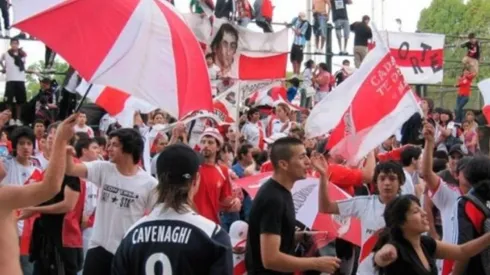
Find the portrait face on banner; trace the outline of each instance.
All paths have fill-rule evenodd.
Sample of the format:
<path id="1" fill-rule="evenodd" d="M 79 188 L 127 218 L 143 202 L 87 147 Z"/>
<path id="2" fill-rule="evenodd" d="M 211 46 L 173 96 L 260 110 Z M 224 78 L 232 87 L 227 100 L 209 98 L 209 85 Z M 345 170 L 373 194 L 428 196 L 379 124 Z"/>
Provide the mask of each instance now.
<path id="1" fill-rule="evenodd" d="M 223 23 L 220 27 L 214 38 L 211 43 L 211 51 L 214 53 L 216 65 L 220 68 L 222 77 L 227 77 L 232 69 L 232 67 L 235 57 L 237 53 L 239 38 L 239 34 L 233 25 L 227 23 Z"/>

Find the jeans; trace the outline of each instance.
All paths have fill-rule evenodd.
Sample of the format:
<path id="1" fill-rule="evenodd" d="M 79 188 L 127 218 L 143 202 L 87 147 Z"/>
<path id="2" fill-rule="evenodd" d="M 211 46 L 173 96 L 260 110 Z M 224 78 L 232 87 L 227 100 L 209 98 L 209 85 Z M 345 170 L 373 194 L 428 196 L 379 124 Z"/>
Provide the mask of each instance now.
<path id="1" fill-rule="evenodd" d="M 456 101 L 455 114 L 456 116 L 455 121 L 460 123 L 463 121 L 464 115 L 464 109 L 463 111 L 464 106 L 468 103 L 469 99 L 469 97 L 468 96 L 464 96 L 458 95 Z"/>
<path id="2" fill-rule="evenodd" d="M 33 275 L 33 262 L 32 264 L 29 260 L 29 256 L 20 256 L 20 261 L 21 267 L 23 274 L 24 275 Z"/>

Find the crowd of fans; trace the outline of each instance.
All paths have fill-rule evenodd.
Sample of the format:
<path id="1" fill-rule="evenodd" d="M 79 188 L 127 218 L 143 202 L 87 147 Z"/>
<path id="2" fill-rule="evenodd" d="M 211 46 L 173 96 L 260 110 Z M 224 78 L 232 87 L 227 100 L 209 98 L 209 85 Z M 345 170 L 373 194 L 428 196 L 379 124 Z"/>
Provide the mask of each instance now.
<path id="1" fill-rule="evenodd" d="M 306 14 L 300 13 L 289 25 L 295 33 L 291 55 L 295 75 L 289 80 L 290 86 L 284 93 L 285 101 L 269 106 L 257 106 L 249 102 L 237 125 L 220 125 L 205 117 L 186 123 L 176 121 L 163 110 L 157 110 L 147 115 L 135 113 L 133 128 L 122 128 L 115 119 L 106 114 L 98 119 L 100 125 L 87 125 L 88 110 L 72 115 L 76 102 L 75 88 L 80 80 L 72 67 L 61 85 L 43 77 L 39 93 L 27 103 L 25 84 L 25 56 L 17 38 L 11 39 L 11 49 L 0 58 L 8 80 L 5 98 L 7 109 L 0 114 L 0 154 L 3 160 L 0 166 L 0 226 L 17 224 L 17 232 L 7 231 L 0 241 L 1 274 L 105 274 L 245 274 L 289 274 L 300 271 L 306 274 L 426 274 L 485 274 L 489 267 L 486 257 L 490 243 L 488 227 L 490 192 L 490 159 L 481 153 L 479 125 L 474 111 L 464 111 L 472 80 L 478 71 L 479 47 L 474 35 L 463 46 L 468 48 L 467 65 L 459 83 L 458 105 L 455 112 L 435 107 L 431 99 L 421 99 L 422 114 L 414 114 L 398 132 L 381 144 L 356 167 L 349 166 L 341 157 L 331 154 L 327 148 L 328 137 L 305 138 L 304 126 L 311 108 L 354 72 L 348 59 L 334 76 L 326 65 L 308 59 L 301 74 L 304 46 L 313 34 L 317 52 L 323 51 L 326 37 L 326 23 L 331 12 L 342 55 L 347 54 L 346 47 L 351 30 L 355 33 L 354 61 L 357 68 L 368 52 L 368 42 L 372 36 L 367 15 L 359 22 L 349 23 L 346 6 L 350 0 L 330 1 L 314 1 L 314 24 L 306 23 Z M 361 253 L 360 247 L 340 239 L 335 240 L 334 250 L 316 246 L 314 256 L 303 252 L 315 234 L 297 221 L 291 189 L 297 181 L 307 177 L 319 179 L 318 212 L 356 218 L 360 220 L 362 249 L 372 248 L 373 253 Z M 256 0 L 253 6 L 246 0 L 224 1 L 212 5 L 218 17 L 229 17 L 245 27 L 253 21 L 266 32 L 272 32 L 272 5 L 270 0 Z M 273 173 L 254 197 L 235 182 L 241 179 L 269 172 Z M 327 187 L 330 183 L 336 185 L 352 197 L 341 201 L 332 200 Z M 211 76 L 217 78 L 219 74 L 212 56 L 206 56 Z M 201 2 L 192 0 L 189 5 L 194 13 L 204 13 Z M 18 248 L 21 259 L 11 259 Z M 48 49 L 47 64 L 53 57 L 52 51 Z M 290 104 L 299 97 L 300 107 Z"/>

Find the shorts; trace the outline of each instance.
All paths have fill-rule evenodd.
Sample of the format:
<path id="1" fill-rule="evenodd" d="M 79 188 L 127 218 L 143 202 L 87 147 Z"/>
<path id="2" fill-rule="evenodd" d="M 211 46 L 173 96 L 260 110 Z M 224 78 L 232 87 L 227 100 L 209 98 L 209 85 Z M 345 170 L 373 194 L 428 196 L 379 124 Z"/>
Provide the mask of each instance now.
<path id="1" fill-rule="evenodd" d="M 304 57 L 304 53 L 303 52 L 304 46 L 294 45 L 293 43 L 290 55 L 290 60 L 291 62 L 295 62 L 302 63 Z"/>
<path id="2" fill-rule="evenodd" d="M 328 19 L 327 15 L 319 14 L 320 13 L 315 13 L 314 16 L 314 21 L 313 28 L 315 36 L 327 37 L 327 25 Z"/>
<path id="3" fill-rule="evenodd" d="M 334 20 L 334 24 L 336 32 L 337 37 L 341 37 L 342 35 L 342 29 L 344 33 L 344 39 L 348 39 L 350 34 L 350 25 L 348 20 L 343 19 L 339 19 L 335 21 Z"/>
<path id="4" fill-rule="evenodd" d="M 25 82 L 23 81 L 7 81 L 6 84 L 5 92 L 4 97 L 4 101 L 8 104 L 13 104 L 15 98 L 15 103 L 18 104 L 22 104 L 26 103 L 27 99 L 26 94 L 26 89 Z"/>

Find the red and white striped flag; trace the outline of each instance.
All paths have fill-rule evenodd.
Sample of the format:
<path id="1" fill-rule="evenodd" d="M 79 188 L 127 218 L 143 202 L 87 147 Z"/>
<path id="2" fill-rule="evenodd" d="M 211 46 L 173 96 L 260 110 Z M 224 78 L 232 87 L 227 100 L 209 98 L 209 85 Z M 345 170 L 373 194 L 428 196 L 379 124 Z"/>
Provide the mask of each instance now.
<path id="1" fill-rule="evenodd" d="M 134 115 L 136 111 L 143 113 L 148 113 L 158 108 L 151 104 L 134 96 L 122 91 L 111 87 L 93 84 L 87 96 L 87 98 L 103 109 L 113 117 L 116 118 L 119 123 L 122 127 L 132 127 L 133 125 Z M 83 79 L 82 81 L 76 90 L 79 94 L 83 96 L 91 85 Z"/>
<path id="2" fill-rule="evenodd" d="M 482 81 L 478 83 L 478 87 L 482 96 L 484 101 L 484 105 L 482 109 L 483 114 L 489 125 L 490 121 L 490 78 Z"/>
<path id="3" fill-rule="evenodd" d="M 389 48 L 391 53 L 405 78 L 405 81 L 410 84 L 436 84 L 442 82 L 443 78 L 443 67 L 444 53 L 445 35 L 429 33 L 417 33 L 389 32 L 380 32 L 380 37 Z"/>
<path id="4" fill-rule="evenodd" d="M 416 99 L 410 87 L 405 80 L 388 48 L 381 42 L 370 52 L 358 70 L 335 90 L 314 108 L 315 116 L 308 119 L 307 126 L 308 131 L 308 122 L 320 129 L 312 128 L 317 133 L 325 134 L 334 129 L 330 136 L 327 146 L 333 155 L 339 155 L 348 160 L 352 164 L 356 163 L 390 136 L 396 132 L 398 128 L 416 112 L 420 110 Z M 381 41 L 378 32 L 373 27 L 373 34 Z M 343 100 L 337 94 L 346 95 Z M 336 121 L 329 121 L 334 117 Z M 312 123 L 312 119 L 319 120 Z M 333 123 L 337 123 L 335 127 L 332 127 Z M 329 108 L 335 110 L 334 114 Z M 322 126 L 323 122 L 328 127 Z"/>

